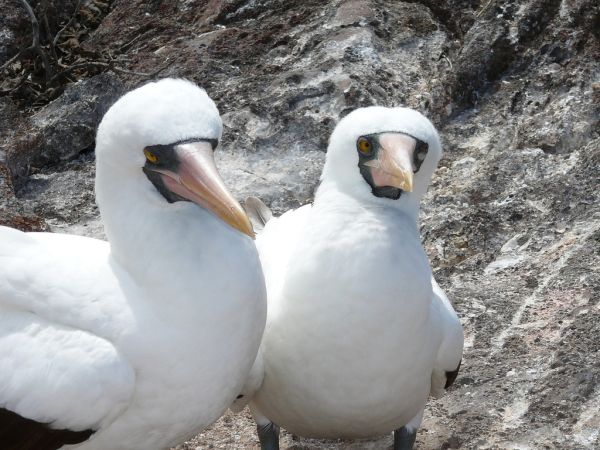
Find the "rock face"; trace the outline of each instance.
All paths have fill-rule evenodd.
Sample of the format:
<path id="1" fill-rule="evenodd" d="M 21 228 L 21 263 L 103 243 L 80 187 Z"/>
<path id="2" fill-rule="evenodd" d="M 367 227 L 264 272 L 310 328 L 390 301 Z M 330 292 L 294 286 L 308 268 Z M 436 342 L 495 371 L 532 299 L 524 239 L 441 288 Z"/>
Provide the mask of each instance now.
<path id="1" fill-rule="evenodd" d="M 97 29 L 80 45 L 89 52 L 108 53 L 128 60 L 127 70 L 148 73 L 165 66 L 160 76 L 185 76 L 204 86 L 218 104 L 226 127 L 217 163 L 236 196 L 259 195 L 278 213 L 311 200 L 325 156 L 328 136 L 341 116 L 356 107 L 374 104 L 411 106 L 430 116 L 443 137 L 445 153 L 422 209 L 422 236 L 437 278 L 453 302 L 465 326 L 466 346 L 463 367 L 455 385 L 443 400 L 431 402 L 417 440 L 419 448 L 598 448 L 600 420 L 600 140 L 598 124 L 600 97 L 600 6 L 592 0 L 450 1 L 349 0 L 290 2 L 271 0 L 196 0 L 155 2 L 115 0 Z M 56 101 L 27 114 L 7 95 L 0 100 L 0 222 L 29 229 L 43 228 L 103 236 L 93 201 L 93 129 L 104 111 L 125 89 L 145 81 L 143 76 L 123 72 L 118 76 L 105 74 L 71 85 Z M 248 416 L 227 416 L 192 442 L 177 448 L 251 448 L 257 441 Z M 389 449 L 391 436 L 368 442 L 328 442 L 300 439 L 283 434 L 283 448 Z"/>
<path id="2" fill-rule="evenodd" d="M 121 81 L 109 74 L 101 74 L 69 86 L 61 96 L 28 117 L 23 117 L 9 98 L 0 104 L 0 111 L 8 121 L 0 128 L 0 224 L 13 225 L 14 220 L 22 220 L 33 225 L 24 227 L 28 230 L 44 229 L 58 216 L 57 227 L 62 222 L 73 222 L 79 220 L 81 207 L 96 212 L 93 202 L 93 194 L 90 190 L 93 186 L 93 158 L 87 158 L 86 176 L 78 176 L 77 172 L 70 169 L 77 162 L 70 162 L 82 154 L 93 150 L 96 129 L 102 117 L 109 107 L 125 91 Z M 81 182 L 84 186 L 71 183 L 62 175 L 66 169 L 67 174 Z M 15 188 L 23 202 L 17 202 L 13 195 Z M 79 202 L 71 203 L 64 199 L 66 193 L 70 201 L 78 197 Z"/>
<path id="3" fill-rule="evenodd" d="M 115 77 L 109 74 L 102 74 L 68 86 L 61 96 L 27 118 L 20 120 L 14 120 L 14 106 L 7 104 L 7 115 L 12 115 L 14 126 L 3 134 L 0 144 L 0 151 L 4 156 L 4 162 L 11 171 L 13 184 L 20 188 L 28 177 L 30 170 L 71 160 L 83 152 L 93 149 L 96 129 L 101 119 L 112 103 L 124 93 L 123 84 Z"/>

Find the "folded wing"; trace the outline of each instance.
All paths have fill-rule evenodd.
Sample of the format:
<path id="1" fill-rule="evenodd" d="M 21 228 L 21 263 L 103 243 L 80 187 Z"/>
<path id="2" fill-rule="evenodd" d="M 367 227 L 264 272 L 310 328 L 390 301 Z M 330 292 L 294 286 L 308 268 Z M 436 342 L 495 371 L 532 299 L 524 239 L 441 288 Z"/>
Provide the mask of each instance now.
<path id="1" fill-rule="evenodd" d="M 435 366 L 432 374 L 431 395 L 435 397 L 441 397 L 445 389 L 449 387 L 457 377 L 461 362 L 462 357 L 464 337 L 462 327 L 457 315 L 447 297 L 432 276 L 433 300 L 433 305 L 437 314 L 443 333 L 442 341 L 438 353 Z"/>
<path id="2" fill-rule="evenodd" d="M 101 241 L 78 237 L 41 233 L 27 234 L 0 226 L 0 440 L 11 443 L 10 449 L 49 449 L 86 440 L 98 429 L 115 419 L 128 406 L 134 390 L 135 378 L 133 369 L 109 339 L 113 325 L 102 326 L 102 309 L 113 308 L 122 294 L 103 258 L 98 262 L 97 256 L 108 253 L 107 245 Z M 98 331 L 107 331 L 104 337 Z"/>

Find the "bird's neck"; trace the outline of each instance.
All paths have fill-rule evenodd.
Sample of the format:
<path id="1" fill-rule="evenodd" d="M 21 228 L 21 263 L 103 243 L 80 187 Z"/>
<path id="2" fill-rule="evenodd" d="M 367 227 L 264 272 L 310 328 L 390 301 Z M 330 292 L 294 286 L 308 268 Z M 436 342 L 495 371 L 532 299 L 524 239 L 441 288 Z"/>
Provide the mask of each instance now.
<path id="1" fill-rule="evenodd" d="M 243 263 L 255 257 L 256 252 L 250 239 L 220 220 L 203 208 L 191 202 L 169 203 L 151 187 L 146 190 L 147 183 L 135 183 L 133 177 L 120 177 L 133 181 L 127 186 L 117 186 L 97 181 L 96 188 L 97 199 L 105 229 L 111 248 L 111 255 L 115 262 L 130 275 L 138 285 L 151 286 L 160 291 L 166 290 L 172 293 L 185 287 L 186 291 L 195 290 L 194 297 L 202 296 L 202 291 L 211 289 L 220 282 L 223 273 L 237 270 L 243 272 Z M 176 298 L 186 298 L 182 291 Z"/>
<path id="2" fill-rule="evenodd" d="M 420 208 L 420 203 L 416 198 L 405 193 L 397 200 L 376 197 L 370 193 L 364 193 L 348 192 L 335 183 L 323 181 L 316 192 L 315 201 L 315 206 L 327 205 L 326 207 L 330 209 L 353 209 L 357 211 L 379 211 L 383 213 L 394 215 L 403 215 L 417 230 Z"/>

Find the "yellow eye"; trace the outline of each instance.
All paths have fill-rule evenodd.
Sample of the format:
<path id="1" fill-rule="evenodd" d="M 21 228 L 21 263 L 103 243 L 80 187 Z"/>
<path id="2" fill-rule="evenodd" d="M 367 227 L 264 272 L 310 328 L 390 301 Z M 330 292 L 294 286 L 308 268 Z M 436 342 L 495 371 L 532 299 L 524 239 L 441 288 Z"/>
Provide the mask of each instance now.
<path id="1" fill-rule="evenodd" d="M 144 149 L 144 154 L 148 161 L 149 161 L 152 163 L 157 163 L 158 159 L 158 157 L 148 149 Z"/>
<path id="2" fill-rule="evenodd" d="M 361 153 L 366 154 L 372 153 L 371 152 L 371 145 L 368 139 L 367 139 L 363 137 L 359 138 L 357 143 L 358 149 Z"/>

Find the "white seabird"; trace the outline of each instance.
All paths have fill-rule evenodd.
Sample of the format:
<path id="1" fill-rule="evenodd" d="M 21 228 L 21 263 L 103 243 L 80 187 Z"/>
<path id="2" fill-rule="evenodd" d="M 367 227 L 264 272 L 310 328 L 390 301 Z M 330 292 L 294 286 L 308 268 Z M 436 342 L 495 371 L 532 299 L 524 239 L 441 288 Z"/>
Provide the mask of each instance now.
<path id="1" fill-rule="evenodd" d="M 266 303 L 264 281 L 249 219 L 222 183 L 212 157 L 223 127 L 217 109 L 204 90 L 185 80 L 167 79 L 141 87 L 125 95 L 106 113 L 98 129 L 96 149 L 96 196 L 109 242 L 84 237 L 46 233 L 26 233 L 0 226 L 0 447 L 4 450 L 49 450 L 72 444 L 79 450 L 147 450 L 168 448 L 185 440 L 216 420 L 237 396 L 257 354 L 266 316 Z"/>
<path id="2" fill-rule="evenodd" d="M 462 327 L 448 299 L 433 278 L 428 259 L 421 245 L 418 224 L 419 207 L 441 155 L 440 141 L 434 126 L 418 112 L 404 108 L 369 107 L 352 112 L 339 123 L 331 137 L 324 169 L 314 202 L 267 222 L 256 240 L 267 284 L 268 306 L 267 323 L 259 356 L 235 409 L 249 399 L 263 450 L 278 449 L 278 426 L 298 435 L 317 438 L 366 438 L 395 431 L 394 449 L 412 449 L 428 396 L 439 396 L 455 379 L 462 356 L 463 340 Z M 256 199 L 250 199 L 245 207 L 257 219 L 269 218 L 267 208 Z"/>

